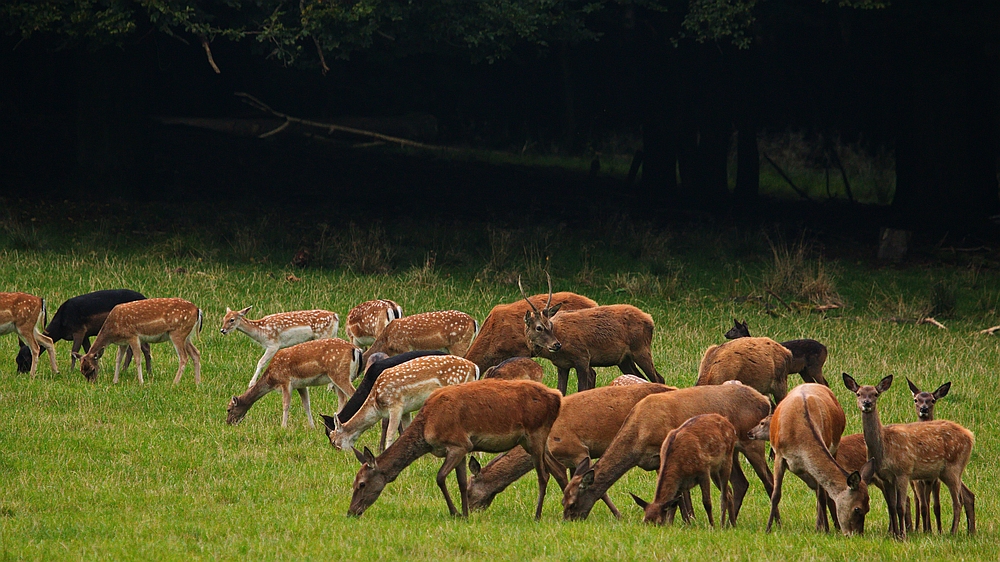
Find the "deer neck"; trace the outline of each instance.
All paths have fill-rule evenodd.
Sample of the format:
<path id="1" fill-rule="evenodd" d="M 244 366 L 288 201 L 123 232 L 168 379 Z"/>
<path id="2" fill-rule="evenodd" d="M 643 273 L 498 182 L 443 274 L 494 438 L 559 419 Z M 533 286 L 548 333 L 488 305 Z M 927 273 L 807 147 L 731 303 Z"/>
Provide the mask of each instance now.
<path id="1" fill-rule="evenodd" d="M 875 458 L 876 467 L 880 469 L 883 463 L 884 453 L 883 429 L 878 412 L 877 407 L 873 407 L 871 412 L 863 413 L 862 416 L 864 437 L 867 448 L 867 453 L 869 458 Z"/>
<path id="2" fill-rule="evenodd" d="M 382 419 L 382 415 L 376 403 L 374 389 L 359 410 L 346 422 L 341 426 L 341 431 L 350 436 L 352 442 L 364 431 L 377 423 Z"/>
<path id="3" fill-rule="evenodd" d="M 261 320 L 251 320 L 247 318 L 242 318 L 236 329 L 259 343 L 264 344 L 273 338 L 274 334 L 270 333 L 272 330 L 267 330 Z"/>
<path id="4" fill-rule="evenodd" d="M 261 398 L 275 389 L 266 376 L 262 376 L 256 383 L 239 397 L 240 403 L 245 404 L 248 408 Z"/>
<path id="5" fill-rule="evenodd" d="M 427 442 L 424 437 L 424 421 L 418 416 L 395 442 L 380 455 L 376 459 L 376 464 L 385 476 L 387 482 L 392 482 L 403 470 L 417 459 L 432 451 L 432 447 Z"/>

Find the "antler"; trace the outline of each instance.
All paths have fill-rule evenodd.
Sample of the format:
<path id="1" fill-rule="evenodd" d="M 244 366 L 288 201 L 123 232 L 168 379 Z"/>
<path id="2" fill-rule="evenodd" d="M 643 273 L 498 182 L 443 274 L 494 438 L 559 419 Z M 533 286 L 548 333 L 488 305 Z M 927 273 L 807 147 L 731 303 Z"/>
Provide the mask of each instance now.
<path id="1" fill-rule="evenodd" d="M 539 312 L 538 310 L 529 299 L 524 290 L 521 281 L 521 277 L 519 274 L 518 279 L 518 286 L 523 297 L 535 313 Z"/>
<path id="2" fill-rule="evenodd" d="M 547 270 L 546 274 L 548 285 L 548 296 L 545 308 L 547 309 L 550 307 L 553 294 L 552 291 L 552 287 L 551 278 Z"/>

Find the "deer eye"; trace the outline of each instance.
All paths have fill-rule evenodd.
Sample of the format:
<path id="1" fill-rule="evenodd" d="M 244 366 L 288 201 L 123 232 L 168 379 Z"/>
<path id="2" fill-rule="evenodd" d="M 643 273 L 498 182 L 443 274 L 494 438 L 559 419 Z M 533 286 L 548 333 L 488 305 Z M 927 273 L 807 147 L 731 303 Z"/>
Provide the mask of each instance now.
<path id="1" fill-rule="evenodd" d="M 358 484 L 358 488 L 360 489 L 365 487 L 366 483 L 365 482 L 361 482 Z"/>
<path id="2" fill-rule="evenodd" d="M 535 330 L 539 332 L 543 331 L 543 328 L 540 326 L 536 326 Z"/>

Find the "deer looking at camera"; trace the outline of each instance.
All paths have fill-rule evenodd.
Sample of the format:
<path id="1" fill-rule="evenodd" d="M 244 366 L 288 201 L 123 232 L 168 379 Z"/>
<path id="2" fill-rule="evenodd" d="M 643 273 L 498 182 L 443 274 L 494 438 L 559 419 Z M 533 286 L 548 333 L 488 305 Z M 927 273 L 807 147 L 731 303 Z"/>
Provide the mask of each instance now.
<path id="1" fill-rule="evenodd" d="M 80 371 L 89 381 L 94 382 L 98 373 L 99 361 L 107 345 L 119 345 L 113 382 L 117 384 L 126 344 L 132 349 L 133 357 L 139 357 L 142 342 L 153 343 L 172 342 L 178 355 L 179 365 L 173 383 L 178 385 L 189 358 L 194 362 L 194 375 L 196 386 L 201 380 L 200 353 L 193 343 L 194 336 L 201 330 L 203 316 L 200 308 L 182 298 L 153 298 L 122 303 L 114 307 L 108 315 L 89 352 L 80 359 Z M 138 380 L 141 385 L 144 381 L 141 361 L 136 361 Z"/>
<path id="2" fill-rule="evenodd" d="M 348 314 L 345 327 L 347 339 L 358 347 L 365 348 L 371 345 L 389 323 L 403 317 L 403 308 L 392 300 L 384 299 L 365 301 L 351 309 Z"/>
<path id="3" fill-rule="evenodd" d="M 373 353 L 385 353 L 390 357 L 407 351 L 424 350 L 442 350 L 459 357 L 463 357 L 477 336 L 479 329 L 479 323 L 468 314 L 455 310 L 443 310 L 416 314 L 395 320 L 387 325 L 364 354 L 365 363 Z"/>
<path id="4" fill-rule="evenodd" d="M 518 284 L 525 301 L 532 307 L 524 316 L 524 335 L 533 355 L 548 359 L 557 367 L 559 391 L 565 395 L 567 391 L 569 370 L 576 369 L 579 392 L 596 387 L 596 373 L 592 367 L 618 366 L 624 374 L 640 375 L 639 368 L 651 382 L 663 383 L 664 379 L 656 370 L 652 362 L 651 345 L 654 324 L 651 316 L 631 305 L 610 305 L 559 313 L 561 304 L 551 305 L 551 279 L 549 279 L 549 297 L 544 308 L 539 309 L 528 299 L 518 278 Z"/>
<path id="5" fill-rule="evenodd" d="M 45 348 L 49 352 L 50 364 L 53 373 L 58 374 L 58 368 L 55 357 L 55 348 L 52 340 L 40 332 L 39 325 L 44 325 L 46 313 L 46 304 L 44 299 L 24 293 L 0 293 L 0 335 L 11 333 L 16 333 L 20 341 L 27 345 L 30 351 L 30 364 L 29 371 L 32 379 L 36 374 L 40 351 L 40 346 Z"/>
<path id="6" fill-rule="evenodd" d="M 965 495 L 966 487 L 962 480 L 962 474 L 969 461 L 975 440 L 971 432 L 957 423 L 940 420 L 883 426 L 878 415 L 877 402 L 879 396 L 890 388 L 893 379 L 891 375 L 884 378 L 875 386 L 859 385 L 851 375 L 843 373 L 844 386 L 856 395 L 858 406 L 862 413 L 863 430 L 868 453 L 875 461 L 877 474 L 885 483 L 885 496 L 890 516 L 890 531 L 899 538 L 906 538 L 904 507 L 910 480 L 941 480 L 949 488 L 953 502 L 952 534 L 957 532 L 963 507 L 965 508 L 969 534 L 975 534 L 974 495 L 966 502 Z"/>
<path id="7" fill-rule="evenodd" d="M 829 386 L 823 374 L 822 370 L 828 355 L 827 347 L 814 339 L 799 339 L 780 342 L 785 347 L 792 353 L 792 359 L 789 368 L 789 373 L 799 373 L 805 383 L 817 383 Z M 747 322 L 740 322 L 734 318 L 734 326 L 724 334 L 725 338 L 732 340 L 745 337 L 751 337 Z"/>
<path id="8" fill-rule="evenodd" d="M 938 533 L 942 533 L 940 501 L 940 480 L 932 481 L 917 481 L 913 483 L 915 502 L 913 528 L 918 527 L 922 518 L 924 532 L 931 532 L 930 512 L 931 504 L 933 498 L 933 508 Z M 914 399 L 914 404 L 919 421 L 934 421 L 934 410 L 936 401 L 946 396 L 950 389 L 951 383 L 947 382 L 938 387 L 933 393 L 923 392 L 907 377 L 908 385 Z M 974 495 L 963 486 L 963 499 L 967 501 L 974 501 Z"/>
<path id="9" fill-rule="evenodd" d="M 268 315 L 258 320 L 246 319 L 246 314 L 251 310 L 252 305 L 238 311 L 234 311 L 227 307 L 220 330 L 221 334 L 226 335 L 234 330 L 241 331 L 265 349 L 264 354 L 258 362 L 248 387 L 253 387 L 266 367 L 278 350 L 309 341 L 336 337 L 340 317 L 336 313 L 324 310 L 293 311 Z"/>

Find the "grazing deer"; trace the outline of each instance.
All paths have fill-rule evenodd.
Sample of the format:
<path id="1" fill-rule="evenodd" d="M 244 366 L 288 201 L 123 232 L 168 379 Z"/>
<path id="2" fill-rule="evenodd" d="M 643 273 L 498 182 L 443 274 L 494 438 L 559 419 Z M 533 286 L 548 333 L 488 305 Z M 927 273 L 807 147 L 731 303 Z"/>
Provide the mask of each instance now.
<path id="1" fill-rule="evenodd" d="M 789 373 L 799 373 L 805 383 L 819 383 L 829 386 L 822 372 L 828 353 L 826 346 L 814 339 L 798 339 L 781 342 L 781 344 L 792 352 L 792 359 L 789 369 Z M 729 340 L 751 336 L 746 322 L 740 322 L 734 318 L 734 326 L 723 335 Z"/>
<path id="2" fill-rule="evenodd" d="M 364 361 L 373 353 L 381 352 L 391 356 L 408 351 L 421 350 L 441 350 L 460 357 L 464 356 L 479 332 L 479 323 L 467 314 L 454 310 L 424 312 L 393 321 L 387 325 L 365 353 Z"/>
<path id="3" fill-rule="evenodd" d="M 241 396 L 233 396 L 227 407 L 227 423 L 231 425 L 239 424 L 255 402 L 275 389 L 281 389 L 283 409 L 281 426 L 286 428 L 291 401 L 291 390 L 296 390 L 300 397 L 310 427 L 314 427 L 310 404 L 309 387 L 332 384 L 337 391 L 338 411 L 355 392 L 350 380 L 355 378 L 360 365 L 361 350 L 344 340 L 329 338 L 301 343 L 278 351 L 260 379 Z"/>
<path id="4" fill-rule="evenodd" d="M 509 358 L 516 357 L 532 357 L 531 350 L 525 342 L 523 320 L 525 313 L 530 311 L 532 307 L 543 308 L 550 295 L 540 294 L 529 297 L 527 301 L 522 300 L 508 304 L 501 304 L 492 308 L 482 326 L 478 335 L 464 357 L 477 364 L 483 372 Z M 551 301 L 560 306 L 562 311 L 576 310 L 596 307 L 597 303 L 589 298 L 570 292 L 557 292 L 551 294 Z"/>
<path id="5" fill-rule="evenodd" d="M 109 312 L 115 305 L 145 298 L 142 294 L 131 290 L 122 289 L 118 290 L 101 290 L 70 298 L 60 305 L 55 314 L 45 327 L 43 334 L 56 342 L 62 340 L 73 341 L 72 353 L 78 353 L 81 348 L 86 352 L 90 350 L 90 337 L 96 336 Z M 30 348 L 22 342 L 17 357 L 18 372 L 29 372 L 31 363 Z M 146 360 L 146 369 L 151 370 L 151 361 L 148 344 L 143 343 L 141 347 Z M 131 349 L 127 348 L 124 368 L 127 369 L 132 357 Z M 71 355 L 71 369 L 75 368 L 76 358 Z"/>
<path id="6" fill-rule="evenodd" d="M 468 516 L 468 497 L 465 462 L 466 455 L 474 451 L 497 452 L 507 451 L 519 445 L 530 454 L 538 477 L 539 491 L 535 519 L 540 519 L 548 476 L 545 454 L 545 440 L 560 410 L 560 394 L 535 381 L 512 381 L 490 379 L 440 389 L 434 393 L 397 442 L 376 458 L 367 447 L 363 453 L 353 449 L 362 466 L 354 480 L 349 515 L 359 516 L 375 502 L 386 485 L 394 480 L 403 469 L 421 456 L 430 453 L 445 460 L 437 475 L 437 481 L 452 515 L 458 514 L 446 487 L 446 477 L 454 469 L 460 490 L 462 516 Z"/>
<path id="7" fill-rule="evenodd" d="M 730 341 L 718 346 L 710 346 L 705 352 L 700 364 L 696 385 L 718 385 L 728 381 L 737 380 L 756 389 L 763 394 L 774 396 L 775 403 L 779 403 L 787 393 L 787 377 L 792 357 L 792 353 L 785 347 L 769 338 L 744 337 Z"/>
<path id="8" fill-rule="evenodd" d="M 201 376 L 200 353 L 191 341 L 201 329 L 203 316 L 201 309 L 181 298 L 156 298 L 127 302 L 115 306 L 108 315 L 91 348 L 80 360 L 81 373 L 91 382 L 95 381 L 98 373 L 99 361 L 108 345 L 118 345 L 113 382 L 117 384 L 124 354 L 124 346 L 130 346 L 134 357 L 138 357 L 142 342 L 153 343 L 172 342 L 178 355 L 179 365 L 173 383 L 178 385 L 190 356 L 194 364 L 195 385 L 200 384 Z M 136 360 L 138 382 L 144 383 L 141 362 Z"/>
<path id="9" fill-rule="evenodd" d="M 723 527 L 728 513 L 730 525 L 735 526 L 736 522 L 729 483 L 737 437 L 735 428 L 726 418 L 717 414 L 705 414 L 692 417 L 668 434 L 660 449 L 660 464 L 654 500 L 648 503 L 632 493 L 632 499 L 645 511 L 644 522 L 661 525 L 666 521 L 673 523 L 674 510 L 681 500 L 680 494 L 699 484 L 701 489 L 703 502 L 710 525 L 715 526 L 712 513 L 711 482 L 715 482 L 721 493 L 721 510 Z M 590 461 L 585 458 L 578 470 L 585 473 Z"/>
<path id="10" fill-rule="evenodd" d="M 354 416 L 343 424 L 338 417 L 323 416 L 330 442 L 338 449 L 344 450 L 351 448 L 361 434 L 373 425 L 386 417 L 389 421 L 386 447 L 390 447 L 395 439 L 396 430 L 402 422 L 404 429 L 411 422 L 408 414 L 421 408 L 432 393 L 442 387 L 465 383 L 479 378 L 479 369 L 474 363 L 453 355 L 419 357 L 385 370 L 377 377 L 369 394 L 364 403 Z"/>
<path id="11" fill-rule="evenodd" d="M 919 526 L 923 517 L 923 531 L 931 533 L 930 512 L 930 500 L 933 495 L 933 508 L 937 525 L 937 533 L 942 533 L 940 510 L 940 480 L 932 481 L 916 481 L 912 483 L 915 500 L 915 508 L 914 527 Z M 922 392 L 911 380 L 907 378 L 908 385 L 914 398 L 914 403 L 919 421 L 934 421 L 934 408 L 937 400 L 947 395 L 950 389 L 951 383 L 947 382 L 943 384 L 932 393 Z M 966 493 L 963 489 L 963 499 Z"/>
<path id="12" fill-rule="evenodd" d="M 255 321 L 245 317 L 251 309 L 252 305 L 238 311 L 234 311 L 227 307 L 220 330 L 224 336 L 236 329 L 245 334 L 265 349 L 264 354 L 258 362 L 248 387 L 253 386 L 268 363 L 280 349 L 289 347 L 304 342 L 335 337 L 338 329 L 339 318 L 336 313 L 323 310 L 298 311 L 272 314 Z"/>
<path id="13" fill-rule="evenodd" d="M 32 379 L 36 374 L 40 351 L 40 346 L 48 350 L 50 355 L 50 365 L 53 372 L 58 374 L 58 367 L 56 361 L 53 341 L 39 331 L 39 324 L 42 324 L 46 315 L 46 304 L 44 299 L 29 294 L 16 292 L 10 293 L 0 293 L 0 335 L 16 333 L 20 341 L 29 347 L 30 355 L 30 364 L 29 371 Z"/>
<path id="14" fill-rule="evenodd" d="M 549 359 L 558 369 L 558 389 L 565 395 L 567 391 L 569 370 L 576 369 L 579 392 L 596 387 L 596 373 L 592 367 L 618 366 L 623 373 L 640 375 L 637 365 L 651 382 L 664 383 L 663 379 L 652 364 L 651 343 L 654 324 L 651 316 L 631 305 L 611 305 L 558 313 L 561 304 L 551 305 L 551 295 L 544 308 L 538 309 L 527 298 L 519 279 L 518 283 L 522 294 L 532 309 L 524 314 L 524 335 L 533 355 Z"/>
<path id="15" fill-rule="evenodd" d="M 869 509 L 868 485 L 873 477 L 875 466 L 873 461 L 866 463 L 860 471 L 848 472 L 834 459 L 846 422 L 844 412 L 830 389 L 820 384 L 807 383 L 795 387 L 784 400 L 777 405 L 770 421 L 769 438 L 775 454 L 774 469 L 774 486 L 771 498 L 771 508 L 766 531 L 770 532 L 774 522 L 780 524 L 778 507 L 781 497 L 781 489 L 785 471 L 789 469 L 817 493 L 816 529 L 829 532 L 829 523 L 826 516 L 827 497 L 836 503 L 837 526 L 844 535 L 864 533 L 864 521 Z"/>
<path id="16" fill-rule="evenodd" d="M 538 363 L 527 357 L 513 357 L 493 366 L 488 368 L 483 374 L 482 378 L 498 378 L 508 380 L 532 380 L 540 383 L 544 377 L 544 370 Z"/>
<path id="17" fill-rule="evenodd" d="M 769 496 L 772 489 L 772 478 L 766 460 L 764 444 L 747 438 L 747 432 L 770 412 L 770 401 L 748 385 L 726 385 L 687 388 L 648 396 L 637 403 L 604 453 L 594 466 L 575 472 L 564 492 L 563 503 L 565 520 L 586 519 L 597 500 L 632 467 L 638 466 L 648 471 L 658 470 L 660 463 L 660 448 L 669 431 L 678 427 L 688 419 L 699 414 L 718 413 L 733 423 L 739 441 L 735 447 L 750 461 Z M 734 459 L 731 477 L 734 491 L 734 513 L 738 516 L 748 484 L 739 463 Z"/>
<path id="18" fill-rule="evenodd" d="M 378 299 L 364 302 L 354 307 L 348 314 L 345 329 L 347 339 L 357 346 L 364 348 L 370 346 L 388 323 L 403 317 L 403 308 L 393 301 L 385 299 Z"/>
<path id="19" fill-rule="evenodd" d="M 856 395 L 858 406 L 862 413 L 863 430 L 868 453 L 875 461 L 877 474 L 885 483 L 886 499 L 890 515 L 890 530 L 896 537 L 905 538 L 904 505 L 910 480 L 941 480 L 949 488 L 953 502 L 953 519 L 951 534 L 957 533 L 962 507 L 965 507 L 969 534 L 975 534 L 974 495 L 965 502 L 965 487 L 961 477 L 970 459 L 974 438 L 971 432 L 957 423 L 941 420 L 882 426 L 877 409 L 877 398 L 891 387 L 893 376 L 886 376 L 875 386 L 860 386 L 850 374 L 843 373 L 844 386 Z"/>
<path id="20" fill-rule="evenodd" d="M 547 448 L 554 460 L 564 467 L 560 470 L 564 475 L 566 468 L 573 469 L 585 458 L 598 458 L 603 454 L 637 402 L 649 395 L 677 389 L 664 385 L 647 383 L 641 386 L 617 387 L 601 387 L 587 392 L 574 394 L 563 398 L 559 416 L 549 432 Z M 515 448 L 482 467 L 476 458 L 470 458 L 469 465 L 472 475 L 469 487 L 470 507 L 475 510 L 487 508 L 497 495 L 522 476 L 528 473 L 534 466 L 530 455 L 523 450 Z M 616 517 L 621 517 L 619 512 L 606 494 L 601 499 L 606 503 Z"/>

